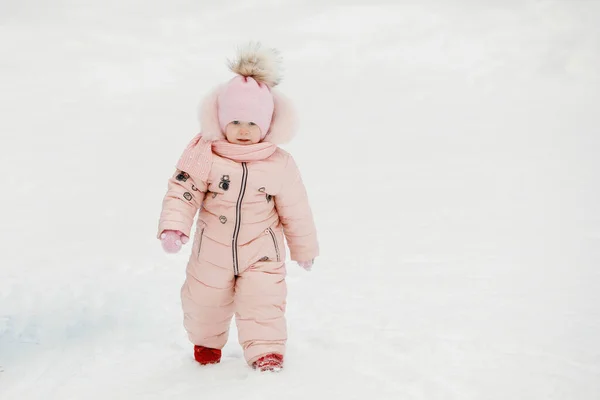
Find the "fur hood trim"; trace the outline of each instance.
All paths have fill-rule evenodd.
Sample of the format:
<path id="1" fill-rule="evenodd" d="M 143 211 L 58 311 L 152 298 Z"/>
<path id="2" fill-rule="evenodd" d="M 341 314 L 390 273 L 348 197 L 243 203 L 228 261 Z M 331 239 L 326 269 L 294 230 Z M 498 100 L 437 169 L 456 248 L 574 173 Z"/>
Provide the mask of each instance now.
<path id="1" fill-rule="evenodd" d="M 263 141 L 269 142 L 278 145 L 289 143 L 295 135 L 297 128 L 297 119 L 295 110 L 290 100 L 275 89 L 271 89 L 274 102 L 274 109 L 272 121 L 268 132 Z M 225 84 L 223 84 L 214 89 L 203 101 L 200 107 L 199 114 L 199 120 L 201 127 L 202 137 L 207 140 L 212 141 L 222 139 L 226 139 L 220 128 L 218 116 L 218 97 Z"/>

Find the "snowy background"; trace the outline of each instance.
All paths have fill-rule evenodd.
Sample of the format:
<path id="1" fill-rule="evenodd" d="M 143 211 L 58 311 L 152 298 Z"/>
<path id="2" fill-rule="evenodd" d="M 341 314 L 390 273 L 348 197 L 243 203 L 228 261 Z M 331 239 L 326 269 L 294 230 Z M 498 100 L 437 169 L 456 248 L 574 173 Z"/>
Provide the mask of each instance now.
<path id="1" fill-rule="evenodd" d="M 0 399 L 458 399 L 542 399 L 597 400 L 600 396 L 600 2 L 591 0 L 320 1 L 64 0 L 1 0 L 0 5 Z M 170 257 L 161 251 L 155 231 L 166 183 L 184 146 L 197 131 L 196 106 L 209 90 L 232 76 L 224 64 L 237 45 L 256 39 L 283 52 L 286 74 L 280 89 L 294 100 L 302 120 L 299 135 L 286 149 L 296 157 L 306 183 L 319 230 L 322 254 L 309 274 L 294 264 L 289 265 L 289 346 L 285 370 L 279 374 L 260 374 L 246 366 L 233 329 L 221 364 L 202 368 L 195 363 L 182 324 L 179 296 L 189 249 Z"/>

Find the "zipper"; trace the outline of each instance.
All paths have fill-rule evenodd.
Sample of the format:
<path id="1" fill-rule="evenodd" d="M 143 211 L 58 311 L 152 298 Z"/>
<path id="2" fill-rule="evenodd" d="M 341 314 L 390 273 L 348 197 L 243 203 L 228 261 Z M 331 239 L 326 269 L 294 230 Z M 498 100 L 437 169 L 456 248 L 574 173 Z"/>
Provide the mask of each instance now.
<path id="1" fill-rule="evenodd" d="M 245 193 L 247 180 L 248 176 L 248 171 L 247 167 L 246 162 L 242 162 L 242 180 L 241 184 L 240 191 L 236 205 L 236 218 L 232 242 L 233 264 L 234 274 L 236 277 L 239 273 L 239 265 L 237 243 L 238 245 L 238 237 L 241 226 L 241 209 L 243 198 Z"/>
<path id="2" fill-rule="evenodd" d="M 199 242 L 198 247 L 198 260 L 200 257 L 200 251 L 202 243 L 203 236 L 204 230 L 206 228 L 202 228 L 200 232 Z"/>
<path id="3" fill-rule="evenodd" d="M 270 228 L 268 228 L 268 230 L 272 238 L 276 253 L 277 261 L 278 262 L 280 262 L 280 256 L 279 249 L 277 244 L 276 237 L 272 229 Z"/>

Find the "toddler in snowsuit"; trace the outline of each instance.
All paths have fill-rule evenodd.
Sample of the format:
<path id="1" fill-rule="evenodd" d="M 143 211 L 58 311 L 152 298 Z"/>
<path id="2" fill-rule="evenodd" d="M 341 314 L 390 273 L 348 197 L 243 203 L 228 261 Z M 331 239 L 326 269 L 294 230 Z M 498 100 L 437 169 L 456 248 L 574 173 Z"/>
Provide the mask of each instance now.
<path id="1" fill-rule="evenodd" d="M 200 209 L 192 248 L 181 293 L 185 329 L 194 347 L 194 358 L 201 364 L 219 363 L 221 351 L 227 340 L 231 318 L 235 314 L 239 337 L 247 364 L 262 371 L 282 369 L 287 335 L 285 318 L 286 296 L 284 235 L 292 258 L 308 271 L 319 252 L 315 225 L 305 189 L 298 169 L 292 157 L 277 146 L 290 140 L 293 133 L 293 111 L 287 100 L 273 88 L 281 81 L 278 69 L 279 57 L 276 51 L 251 45 L 241 51 L 229 68 L 238 75 L 216 88 L 204 101 L 200 113 L 201 133 L 192 139 L 180 158 L 164 199 L 159 223 L 158 236 L 167 252 L 177 252 L 188 240 L 196 212 Z"/>

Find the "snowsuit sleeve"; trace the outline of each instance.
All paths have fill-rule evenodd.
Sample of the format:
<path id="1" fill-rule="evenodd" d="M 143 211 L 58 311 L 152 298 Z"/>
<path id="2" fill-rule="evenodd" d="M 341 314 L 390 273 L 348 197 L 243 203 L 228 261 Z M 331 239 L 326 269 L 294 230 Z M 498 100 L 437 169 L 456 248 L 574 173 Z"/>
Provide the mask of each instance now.
<path id="1" fill-rule="evenodd" d="M 184 171 L 176 170 L 175 174 L 169 179 L 167 192 L 163 200 L 157 235 L 158 239 L 164 230 L 179 230 L 189 237 L 194 218 L 204 199 L 207 188 L 207 184 L 199 180 L 194 181 L 192 177 Z"/>
<path id="2" fill-rule="evenodd" d="M 291 259 L 295 261 L 308 261 L 314 259 L 319 253 L 316 229 L 306 190 L 301 178 L 300 172 L 293 158 L 289 156 L 286 166 L 283 171 L 283 181 L 281 189 L 278 194 L 274 196 L 275 205 L 281 222 L 283 226 L 284 232 L 290 251 Z"/>

